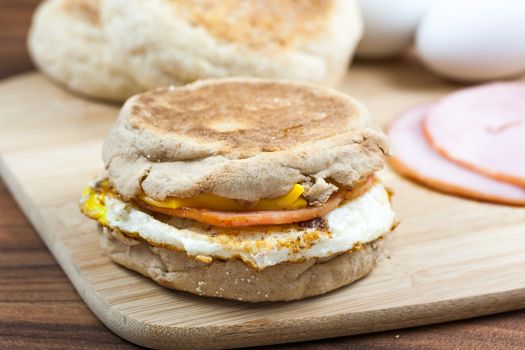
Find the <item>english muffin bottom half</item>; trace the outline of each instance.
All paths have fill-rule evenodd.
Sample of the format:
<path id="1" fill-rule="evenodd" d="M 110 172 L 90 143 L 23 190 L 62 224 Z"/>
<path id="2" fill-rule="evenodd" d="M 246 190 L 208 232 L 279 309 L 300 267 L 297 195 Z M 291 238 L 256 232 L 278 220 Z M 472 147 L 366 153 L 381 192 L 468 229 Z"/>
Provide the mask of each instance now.
<path id="1" fill-rule="evenodd" d="M 163 286 L 196 294 L 252 302 L 295 300 L 325 293 L 360 279 L 374 268 L 396 223 L 389 192 L 374 174 L 383 167 L 383 158 L 391 152 L 384 134 L 371 126 L 367 112 L 359 102 L 337 91 L 304 84 L 269 80 L 236 78 L 200 81 L 184 87 L 163 88 L 137 95 L 127 101 L 104 143 L 103 152 L 106 174 L 88 184 L 79 204 L 82 212 L 99 223 L 102 246 L 112 260 L 153 279 Z"/>

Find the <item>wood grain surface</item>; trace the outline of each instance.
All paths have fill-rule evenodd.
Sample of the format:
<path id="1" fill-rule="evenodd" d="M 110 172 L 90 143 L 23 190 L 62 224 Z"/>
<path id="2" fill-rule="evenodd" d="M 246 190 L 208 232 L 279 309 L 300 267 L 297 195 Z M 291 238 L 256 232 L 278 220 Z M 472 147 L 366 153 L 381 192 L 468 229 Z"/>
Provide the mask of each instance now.
<path id="1" fill-rule="evenodd" d="M 104 327 L 87 308 L 7 192 L 4 186 L 0 184 L 0 348 L 13 349 L 44 348 L 54 349 L 137 348 L 119 338 Z M 311 349 L 476 349 L 482 348 L 501 349 L 523 349 L 525 342 L 525 310 L 470 320 L 382 333 L 278 346 L 273 348 L 288 349 L 302 348 Z M 3 77 L 27 70 L 31 67 L 25 51 L 25 35 L 31 12 L 38 0 L 0 0 L 0 76 Z"/>

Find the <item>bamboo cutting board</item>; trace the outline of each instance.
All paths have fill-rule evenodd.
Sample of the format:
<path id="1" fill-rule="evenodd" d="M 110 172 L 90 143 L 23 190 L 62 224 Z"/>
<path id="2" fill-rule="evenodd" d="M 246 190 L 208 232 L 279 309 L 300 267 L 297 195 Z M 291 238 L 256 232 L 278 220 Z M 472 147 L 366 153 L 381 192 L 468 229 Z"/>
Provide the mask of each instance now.
<path id="1" fill-rule="evenodd" d="M 84 300 L 98 317 L 114 332 L 134 343 L 155 348 L 216 348 L 271 344 L 354 334 L 427 324 L 488 314 L 525 307 L 525 209 L 476 202 L 437 193 L 403 179 L 388 170 L 382 173 L 383 180 L 396 191 L 394 204 L 402 222 L 398 229 L 391 252 L 369 276 L 353 285 L 322 296 L 291 303 L 248 304 L 202 297 L 166 290 L 147 279 L 111 263 L 98 246 L 95 224 L 79 215 L 77 201 L 83 185 L 102 168 L 100 150 L 102 139 L 116 116 L 118 106 L 94 102 L 71 95 L 36 73 L 30 73 L 0 83 L 0 172 L 11 191 Z M 411 105 L 434 99 L 458 87 L 443 83 L 416 66 L 400 62 L 380 65 L 361 64 L 354 67 L 341 88 L 362 100 L 369 108 L 377 123 L 383 126 L 400 111 Z"/>

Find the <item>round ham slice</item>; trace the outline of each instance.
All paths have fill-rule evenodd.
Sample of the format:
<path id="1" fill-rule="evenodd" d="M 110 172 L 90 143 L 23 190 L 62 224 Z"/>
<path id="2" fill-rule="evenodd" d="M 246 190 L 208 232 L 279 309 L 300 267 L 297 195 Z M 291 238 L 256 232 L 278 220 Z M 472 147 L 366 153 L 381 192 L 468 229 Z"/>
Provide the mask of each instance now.
<path id="1" fill-rule="evenodd" d="M 525 187 L 525 83 L 495 83 L 467 89 L 454 93 L 442 99 L 429 112 L 424 123 L 425 133 L 434 148 L 446 157 L 462 165 L 497 179 L 520 186 Z"/>
<path id="2" fill-rule="evenodd" d="M 186 207 L 175 209 L 156 207 L 141 201 L 138 204 L 150 210 L 163 213 L 172 216 L 186 218 L 205 223 L 213 226 L 226 227 L 241 227 L 263 225 L 268 225 L 289 224 L 309 220 L 326 214 L 337 207 L 344 198 L 338 194 L 333 196 L 325 203 L 321 206 L 292 210 L 238 212 L 221 211 Z"/>
<path id="3" fill-rule="evenodd" d="M 422 125 L 423 120 L 430 109 L 429 105 L 414 108 L 403 113 L 389 128 L 388 133 L 395 150 L 395 157 L 390 159 L 391 166 L 397 171 L 430 187 L 446 193 L 468 197 L 479 200 L 516 205 L 525 205 L 525 189 L 517 186 L 498 181 L 460 166 L 442 156 L 433 149 L 424 136 Z"/>

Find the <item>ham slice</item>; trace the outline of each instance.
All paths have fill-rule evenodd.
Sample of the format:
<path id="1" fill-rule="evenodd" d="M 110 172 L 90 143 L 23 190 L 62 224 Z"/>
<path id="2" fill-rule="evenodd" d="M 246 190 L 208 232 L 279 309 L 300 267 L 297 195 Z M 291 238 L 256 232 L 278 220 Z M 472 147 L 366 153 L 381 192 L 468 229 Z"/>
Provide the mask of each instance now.
<path id="1" fill-rule="evenodd" d="M 372 176 L 359 186 L 352 190 L 340 191 L 332 195 L 329 200 L 322 205 L 317 207 L 309 207 L 301 209 L 289 210 L 255 211 L 221 211 L 209 209 L 182 207 L 176 209 L 157 207 L 140 200 L 136 200 L 137 204 L 152 211 L 163 213 L 172 216 L 187 218 L 214 226 L 225 227 L 239 227 L 265 225 L 271 225 L 288 224 L 311 220 L 311 219 L 325 215 L 337 207 L 341 202 L 353 199 L 359 196 L 372 187 L 375 181 Z"/>
<path id="2" fill-rule="evenodd" d="M 525 189 L 503 182 L 498 181 L 460 166 L 442 156 L 433 149 L 424 136 L 422 125 L 423 120 L 429 111 L 431 106 L 427 105 L 414 108 L 405 112 L 393 122 L 389 129 L 388 133 L 395 150 L 395 157 L 390 159 L 390 164 L 394 169 L 408 177 L 417 180 L 423 184 L 440 191 L 485 201 L 516 205 L 525 205 Z"/>
<path id="3" fill-rule="evenodd" d="M 343 199 L 339 194 L 330 198 L 323 206 L 292 210 L 264 211 L 239 212 L 210 210 L 208 209 L 190 208 L 186 207 L 174 209 L 155 207 L 141 201 L 139 205 L 151 210 L 163 213 L 172 216 L 187 218 L 214 226 L 225 227 L 239 227 L 263 225 L 289 224 L 308 220 L 325 215 L 332 210 L 336 208 Z"/>
<path id="4" fill-rule="evenodd" d="M 444 98 L 436 104 L 428 114 L 424 123 L 425 132 L 429 140 L 436 150 L 446 157 L 464 166 L 499 180 L 520 186 L 525 187 L 525 83 L 495 83 L 467 89 L 454 93 Z"/>

